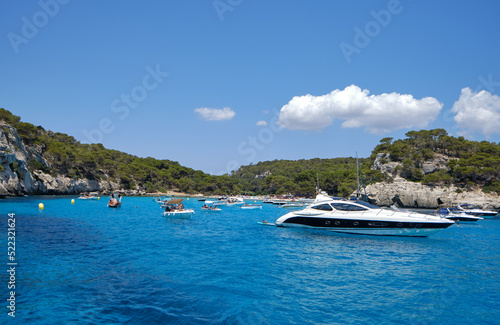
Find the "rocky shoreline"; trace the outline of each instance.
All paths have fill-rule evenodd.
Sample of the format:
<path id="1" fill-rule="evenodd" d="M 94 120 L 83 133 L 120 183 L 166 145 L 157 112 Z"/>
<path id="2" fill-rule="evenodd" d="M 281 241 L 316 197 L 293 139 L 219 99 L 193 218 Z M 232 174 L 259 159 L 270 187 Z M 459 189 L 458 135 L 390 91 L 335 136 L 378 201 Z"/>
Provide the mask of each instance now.
<path id="1" fill-rule="evenodd" d="M 386 206 L 395 205 L 406 208 L 423 208 L 434 209 L 441 205 L 448 206 L 464 203 L 471 203 L 483 208 L 500 209 L 500 196 L 496 193 L 484 193 L 481 189 L 477 189 L 470 191 L 464 191 L 452 185 L 448 187 L 444 186 L 429 186 L 419 183 L 411 182 L 401 178 L 396 178 L 393 183 L 384 182 L 368 185 L 366 188 L 367 195 L 370 201 L 379 206 Z"/>

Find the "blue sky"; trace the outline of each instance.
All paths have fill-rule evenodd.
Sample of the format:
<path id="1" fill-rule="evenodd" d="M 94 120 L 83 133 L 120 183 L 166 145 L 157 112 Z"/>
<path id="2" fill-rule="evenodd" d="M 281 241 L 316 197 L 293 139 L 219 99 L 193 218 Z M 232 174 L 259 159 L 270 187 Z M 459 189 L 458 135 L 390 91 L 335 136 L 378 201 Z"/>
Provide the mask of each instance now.
<path id="1" fill-rule="evenodd" d="M 463 135 L 472 140 L 500 141 L 500 18 L 500 1 L 297 1 L 225 0 L 181 1 L 95 1 L 63 0 L 20 1 L 6 0 L 0 3 L 0 75 L 0 105 L 27 121 L 54 131 L 70 134 L 82 142 L 99 141 L 107 147 L 139 156 L 174 160 L 186 166 L 214 174 L 225 173 L 239 166 L 266 160 L 324 158 L 356 156 L 367 157 L 383 137 L 401 138 L 410 130 L 443 128 L 453 135 Z"/>

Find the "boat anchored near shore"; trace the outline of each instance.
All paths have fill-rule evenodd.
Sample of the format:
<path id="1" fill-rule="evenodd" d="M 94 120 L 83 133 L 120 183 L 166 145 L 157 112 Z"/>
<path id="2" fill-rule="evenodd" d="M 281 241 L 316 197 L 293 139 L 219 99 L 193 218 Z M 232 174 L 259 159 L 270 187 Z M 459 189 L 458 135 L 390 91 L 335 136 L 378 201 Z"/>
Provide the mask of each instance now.
<path id="1" fill-rule="evenodd" d="M 456 221 L 465 222 L 475 222 L 479 220 L 483 220 L 483 218 L 478 216 L 473 215 L 466 213 L 462 210 L 460 210 L 456 208 L 450 208 L 442 207 L 435 211 L 435 214 L 443 217 L 447 219 Z"/>
<path id="2" fill-rule="evenodd" d="M 173 199 L 165 203 L 165 211 L 163 212 L 163 216 L 174 218 L 187 219 L 191 217 L 195 212 L 193 209 L 186 209 L 184 208 L 183 199 Z"/>
<path id="3" fill-rule="evenodd" d="M 246 204 L 241 205 L 241 209 L 262 209 L 262 205 L 260 204 L 250 204 L 244 203 Z"/>
<path id="4" fill-rule="evenodd" d="M 111 193 L 110 199 L 108 202 L 107 206 L 111 208 L 116 208 L 121 207 L 121 202 L 122 196 L 114 193 L 112 195 Z"/>

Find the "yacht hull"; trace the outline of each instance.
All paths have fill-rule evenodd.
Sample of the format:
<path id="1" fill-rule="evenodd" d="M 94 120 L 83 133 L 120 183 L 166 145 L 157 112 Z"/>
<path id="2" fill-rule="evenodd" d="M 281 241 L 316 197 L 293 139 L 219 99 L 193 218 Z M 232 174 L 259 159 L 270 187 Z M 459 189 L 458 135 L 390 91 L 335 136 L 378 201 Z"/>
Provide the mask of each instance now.
<path id="1" fill-rule="evenodd" d="M 466 211 L 466 213 L 471 215 L 473 216 L 485 218 L 494 218 L 498 215 L 497 214 L 496 212 L 491 212 L 483 211 L 479 212 L 471 211 Z"/>
<path id="2" fill-rule="evenodd" d="M 317 217 L 311 217 L 293 216 L 282 220 L 278 219 L 276 223 L 277 227 L 308 228 L 323 229 L 338 233 L 368 235 L 387 236 L 422 237 L 429 236 L 439 231 L 452 225 L 451 221 L 439 222 L 424 222 L 420 221 L 410 222 L 388 221 L 367 220 Z"/>
<path id="3" fill-rule="evenodd" d="M 177 211 L 165 211 L 163 214 L 164 218 L 165 217 L 180 219 L 189 219 L 194 214 L 194 210 L 189 209 L 191 210 Z"/>
<path id="4" fill-rule="evenodd" d="M 484 218 L 470 215 L 453 215 L 451 216 L 443 216 L 447 219 L 455 221 L 466 222 L 475 222 Z"/>

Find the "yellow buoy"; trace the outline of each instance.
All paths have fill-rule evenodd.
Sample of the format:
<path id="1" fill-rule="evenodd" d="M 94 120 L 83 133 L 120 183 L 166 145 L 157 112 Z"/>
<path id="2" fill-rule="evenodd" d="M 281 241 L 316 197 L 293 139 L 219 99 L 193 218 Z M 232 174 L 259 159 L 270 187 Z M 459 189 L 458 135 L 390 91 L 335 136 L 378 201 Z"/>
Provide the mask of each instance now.
<path id="1" fill-rule="evenodd" d="M 75 202 L 75 200 L 73 198 L 71 201 L 71 204 L 74 204 Z"/>
<path id="2" fill-rule="evenodd" d="M 43 203 L 39 203 L 39 205 L 38 205 L 40 210 L 43 210 L 44 208 L 44 204 Z"/>

